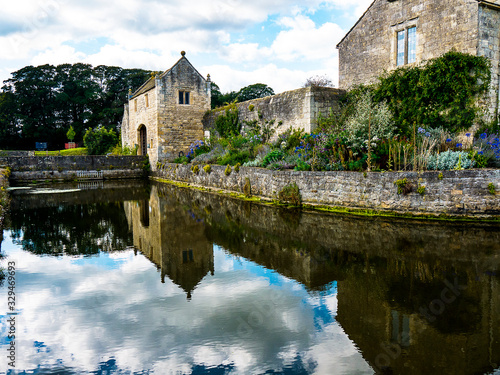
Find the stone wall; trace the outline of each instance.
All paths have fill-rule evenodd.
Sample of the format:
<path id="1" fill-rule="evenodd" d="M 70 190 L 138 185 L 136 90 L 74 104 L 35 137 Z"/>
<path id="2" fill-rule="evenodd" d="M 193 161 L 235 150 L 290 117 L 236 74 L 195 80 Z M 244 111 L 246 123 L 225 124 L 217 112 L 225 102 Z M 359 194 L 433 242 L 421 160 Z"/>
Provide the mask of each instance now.
<path id="1" fill-rule="evenodd" d="M 417 29 L 416 62 L 406 66 L 418 65 L 430 59 L 438 57 L 451 50 L 488 57 L 492 63 L 492 85 L 487 101 L 484 106 L 490 116 L 495 116 L 498 108 L 499 84 L 500 14 L 499 6 L 480 4 L 476 1 L 460 0 L 397 0 L 393 1 L 376 0 L 358 22 L 337 46 L 339 50 L 339 87 L 346 89 L 359 84 L 373 83 L 385 71 L 390 71 L 396 68 L 397 42 L 397 32 L 413 27 Z"/>
<path id="2" fill-rule="evenodd" d="M 104 178 L 109 179 L 134 178 L 141 178 L 144 174 L 144 163 L 146 159 L 142 156 L 46 156 L 44 157 L 0 157 L 0 165 L 8 166 L 11 170 L 11 174 L 10 179 L 14 181 L 33 180 L 72 180 L 76 179 L 77 171 L 103 171 Z"/>
<path id="3" fill-rule="evenodd" d="M 320 113 L 324 116 L 329 116 L 330 110 L 337 112 L 340 110 L 339 103 L 340 98 L 346 93 L 342 90 L 323 87 L 307 87 L 271 96 L 238 103 L 239 119 L 240 123 L 250 122 L 255 120 L 261 123 L 274 120 L 274 124 L 277 128 L 276 135 L 278 135 L 291 127 L 294 129 L 302 129 L 309 133 L 316 129 L 316 121 Z M 204 130 L 214 133 L 214 127 L 215 119 L 222 113 L 221 110 L 214 110 L 209 115 L 204 117 Z M 250 130 L 244 127 L 243 131 Z"/>
<path id="4" fill-rule="evenodd" d="M 398 0 L 394 1 L 376 0 L 358 22 L 338 45 L 339 53 L 339 87 L 348 88 L 354 85 L 374 82 L 385 70 L 389 71 L 396 68 L 397 32 L 416 25 L 417 31 L 416 64 L 441 55 L 453 49 L 465 53 L 476 54 L 478 41 L 478 5 L 476 1 L 458 0 Z"/>
<path id="5" fill-rule="evenodd" d="M 337 172 L 272 171 L 261 168 L 241 167 L 238 173 L 234 171 L 227 177 L 224 172 L 225 167 L 212 165 L 210 174 L 204 173 L 201 164 L 199 174 L 192 173 L 190 165 L 167 164 L 154 173 L 155 177 L 216 189 L 222 189 L 241 193 L 247 178 L 250 182 L 253 195 L 274 199 L 283 187 L 294 182 L 298 185 L 304 203 L 358 209 L 365 209 L 400 213 L 423 214 L 481 217 L 491 217 L 500 215 L 500 201 L 497 194 L 493 195 L 488 192 L 488 184 L 493 183 L 497 191 L 500 191 L 500 170 L 429 171 L 420 173 L 412 172 L 387 172 L 383 173 Z M 407 195 L 398 194 L 395 180 L 406 178 L 413 186 L 413 191 Z M 417 185 L 425 186 L 425 195 L 420 195 L 417 191 Z"/>
<path id="6" fill-rule="evenodd" d="M 480 39 L 478 47 L 478 55 L 485 56 L 491 60 L 491 81 L 489 99 L 486 105 L 488 113 L 498 115 L 498 103 L 500 100 L 500 9 L 492 9 L 482 5 L 479 9 L 479 35 Z"/>

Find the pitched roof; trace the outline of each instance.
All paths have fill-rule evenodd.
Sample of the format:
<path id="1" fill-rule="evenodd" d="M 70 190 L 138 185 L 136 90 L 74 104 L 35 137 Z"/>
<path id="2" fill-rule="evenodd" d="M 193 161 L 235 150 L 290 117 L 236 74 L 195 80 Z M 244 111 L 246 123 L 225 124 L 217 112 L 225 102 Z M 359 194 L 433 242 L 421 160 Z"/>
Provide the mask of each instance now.
<path id="1" fill-rule="evenodd" d="M 156 87 L 156 76 L 155 78 L 154 76 L 149 79 L 133 93 L 130 99 L 132 99 L 147 92 Z M 194 67 L 185 56 L 184 52 L 182 52 L 182 57 L 169 69 L 165 71 L 158 76 L 160 79 L 164 77 L 177 65 L 183 60 L 185 60 L 201 78 L 205 80 L 205 79 Z"/>
<path id="2" fill-rule="evenodd" d="M 351 28 L 336 46 L 337 49 L 340 45 L 352 31 L 360 22 L 364 17 L 377 0 L 374 0 L 363 14 Z M 487 6 L 500 10 L 500 0 L 476 0 L 478 3 Z"/>

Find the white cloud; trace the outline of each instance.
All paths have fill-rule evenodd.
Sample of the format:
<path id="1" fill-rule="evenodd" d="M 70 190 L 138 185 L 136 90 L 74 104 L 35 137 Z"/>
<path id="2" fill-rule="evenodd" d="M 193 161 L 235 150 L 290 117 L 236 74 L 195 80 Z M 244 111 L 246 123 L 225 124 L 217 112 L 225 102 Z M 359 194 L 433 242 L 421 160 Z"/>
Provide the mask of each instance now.
<path id="1" fill-rule="evenodd" d="M 300 87 L 306 78 L 316 74 L 327 75 L 336 81 L 338 56 L 335 45 L 346 32 L 339 25 L 338 17 L 350 17 L 349 25 L 370 6 L 371 0 L 306 0 L 300 3 L 288 0 L 265 1 L 221 0 L 208 1 L 204 0 L 158 2 L 154 0 L 123 0 L 119 2 L 104 2 L 97 0 L 24 0 L 21 6 L 19 2 L 8 2 L 3 6 L 0 18 L 0 81 L 9 78 L 9 73 L 28 65 L 72 63 L 79 61 L 98 65 L 102 64 L 158 70 L 168 69 L 177 59 L 181 50 L 186 50 L 192 63 L 199 56 L 208 56 L 210 61 L 194 64 L 201 70 L 200 66 L 215 67 L 210 72 L 223 91 L 237 90 L 246 85 L 258 82 L 267 83 L 278 92 Z M 308 16 L 319 12 L 329 12 L 330 21 L 318 25 Z M 95 40 L 101 41 L 97 49 L 85 50 L 80 45 Z M 258 35 L 247 34 L 253 27 L 261 25 L 264 30 Z M 277 18 L 278 23 L 270 25 Z"/>

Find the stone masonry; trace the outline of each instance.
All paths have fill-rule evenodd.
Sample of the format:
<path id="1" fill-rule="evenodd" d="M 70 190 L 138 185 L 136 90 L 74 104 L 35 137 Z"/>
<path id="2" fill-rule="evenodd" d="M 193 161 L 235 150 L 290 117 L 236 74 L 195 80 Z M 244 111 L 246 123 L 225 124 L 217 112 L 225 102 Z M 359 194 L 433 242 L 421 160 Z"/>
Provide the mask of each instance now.
<path id="1" fill-rule="evenodd" d="M 316 129 L 317 121 L 319 114 L 326 117 L 329 115 L 330 111 L 336 112 L 340 112 L 340 100 L 346 91 L 337 89 L 325 87 L 307 87 L 299 89 L 285 92 L 275 95 L 243 102 L 237 104 L 240 123 L 250 122 L 255 120 L 261 123 L 274 120 L 274 126 L 276 126 L 276 130 L 275 136 L 290 128 L 298 130 L 302 129 L 306 132 L 310 133 Z M 213 133 L 213 129 L 215 120 L 222 112 L 216 109 L 204 118 L 204 129 Z M 244 126 L 243 133 L 246 130 Z"/>
<path id="2" fill-rule="evenodd" d="M 241 167 L 239 172 L 232 171 L 228 177 L 225 173 L 225 166 L 211 165 L 211 173 L 206 173 L 200 164 L 200 170 L 197 174 L 192 172 L 191 165 L 167 164 L 154 173 L 155 177 L 211 188 L 218 190 L 222 189 L 242 193 L 247 177 L 250 182 L 252 195 L 276 199 L 280 190 L 287 185 L 295 182 L 299 188 L 304 203 L 366 210 L 385 211 L 401 213 L 460 216 L 475 217 L 498 217 L 500 213 L 500 202 L 498 198 L 500 191 L 500 170 L 489 170 L 485 169 L 456 171 L 396 172 L 373 173 L 349 172 L 273 171 L 262 168 Z M 412 192 L 407 195 L 398 194 L 395 181 L 405 178 L 413 185 Z M 425 191 L 423 195 L 417 192 L 417 186 L 425 186 Z M 491 194 L 488 187 L 491 182 L 495 188 L 495 194 Z"/>
<path id="3" fill-rule="evenodd" d="M 492 83 L 489 98 L 486 107 L 491 116 L 498 115 L 500 44 L 500 0 L 483 1 L 479 0 L 375 0 L 363 15 L 337 46 L 339 50 L 339 87 L 346 89 L 358 84 L 372 83 L 385 71 L 391 71 L 397 67 L 397 33 L 416 26 L 416 61 L 407 65 L 418 65 L 430 59 L 435 58 L 451 50 L 488 57 L 492 64 Z M 404 41 L 408 47 L 408 40 Z"/>
<path id="4" fill-rule="evenodd" d="M 205 79 L 190 63 L 182 51 L 182 57 L 172 68 L 150 79 L 134 93 L 129 95 L 129 100 L 125 107 L 124 116 L 122 124 L 122 146 L 137 147 L 140 155 L 148 155 L 153 169 L 159 160 L 163 161 L 175 159 L 180 152 L 187 153 L 191 144 L 197 140 L 203 139 L 203 129 L 202 120 L 205 113 L 210 109 L 211 87 L 210 78 Z"/>

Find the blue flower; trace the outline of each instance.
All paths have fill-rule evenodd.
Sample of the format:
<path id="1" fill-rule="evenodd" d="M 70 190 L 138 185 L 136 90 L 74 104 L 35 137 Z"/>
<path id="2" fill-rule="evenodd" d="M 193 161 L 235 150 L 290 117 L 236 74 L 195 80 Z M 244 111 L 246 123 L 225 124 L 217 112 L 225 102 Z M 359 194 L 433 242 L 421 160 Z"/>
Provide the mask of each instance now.
<path id="1" fill-rule="evenodd" d="M 480 136 L 480 138 L 484 140 L 485 139 L 486 139 L 488 135 L 486 134 L 488 133 L 482 133 Z"/>
<path id="2" fill-rule="evenodd" d="M 483 151 L 479 151 L 478 154 L 478 155 L 482 155 L 485 153 Z"/>
<path id="3" fill-rule="evenodd" d="M 472 135 L 470 133 L 466 133 L 466 136 L 469 137 Z"/>
<path id="4" fill-rule="evenodd" d="M 422 133 L 422 134 L 426 132 L 427 131 L 423 128 L 419 127 L 418 129 L 418 133 Z"/>
<path id="5" fill-rule="evenodd" d="M 461 143 L 457 143 L 456 146 L 457 148 L 461 148 L 462 146 L 462 144 Z"/>
<path id="6" fill-rule="evenodd" d="M 425 135 L 426 137 L 430 137 L 431 136 L 430 132 L 426 132 Z"/>
<path id="7" fill-rule="evenodd" d="M 447 139 L 446 140 L 447 144 L 448 143 L 452 141 L 452 140 L 453 139 L 449 138 Z"/>

